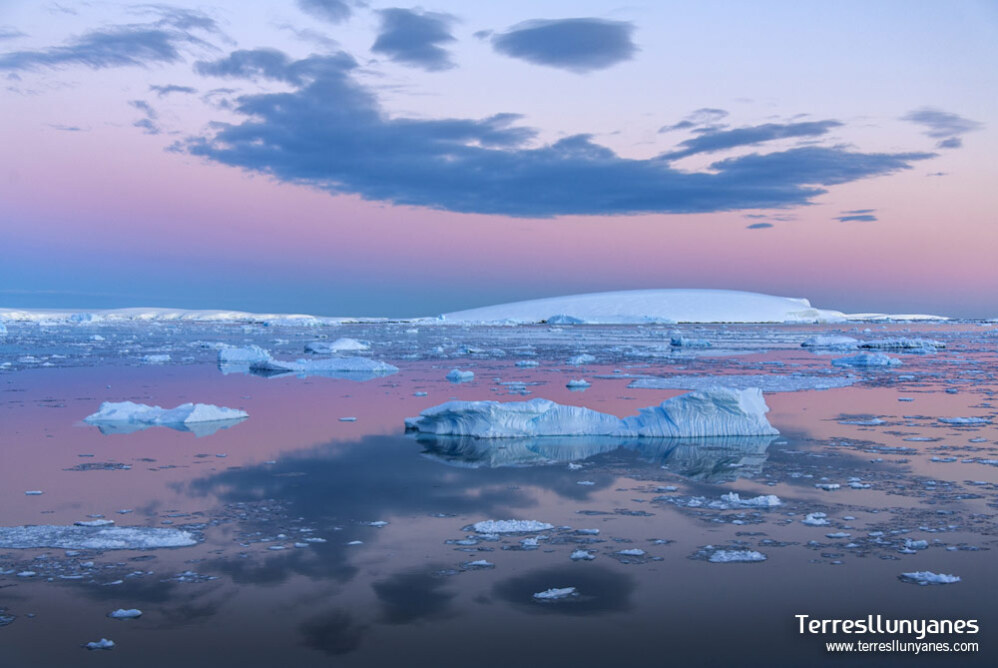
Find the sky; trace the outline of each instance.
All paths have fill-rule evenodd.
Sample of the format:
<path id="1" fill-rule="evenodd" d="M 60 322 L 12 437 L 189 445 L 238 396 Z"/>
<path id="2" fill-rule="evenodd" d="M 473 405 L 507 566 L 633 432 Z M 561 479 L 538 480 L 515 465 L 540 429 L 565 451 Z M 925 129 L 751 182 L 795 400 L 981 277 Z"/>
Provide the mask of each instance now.
<path id="1" fill-rule="evenodd" d="M 420 316 L 516 300 L 610 290 L 660 288 L 721 288 L 809 298 L 814 306 L 851 312 L 933 313 L 958 317 L 998 317 L 998 2 L 843 1 L 563 2 L 434 2 L 414 6 L 343 0 L 139 3 L 2 0 L 0 15 L 0 307 L 91 308 L 158 306 L 345 315 Z"/>

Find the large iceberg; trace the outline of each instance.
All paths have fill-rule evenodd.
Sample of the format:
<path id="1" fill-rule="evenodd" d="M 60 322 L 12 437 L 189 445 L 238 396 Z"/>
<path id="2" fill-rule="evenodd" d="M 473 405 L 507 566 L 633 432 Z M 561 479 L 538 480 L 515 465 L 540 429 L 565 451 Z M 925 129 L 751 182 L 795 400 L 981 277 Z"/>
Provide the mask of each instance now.
<path id="1" fill-rule="evenodd" d="M 769 410 L 758 388 L 741 389 L 713 388 L 705 391 L 693 392 L 668 399 L 660 405 L 641 409 L 638 415 L 622 419 L 583 407 L 562 405 L 546 399 L 535 399 L 524 402 L 468 401 L 452 401 L 424 410 L 419 417 L 409 418 L 405 422 L 407 431 L 440 435 L 469 436 L 479 438 L 513 438 L 551 436 L 598 436 L 676 438 L 771 435 L 779 433 L 764 416 Z"/>
<path id="2" fill-rule="evenodd" d="M 248 417 L 246 411 L 207 404 L 186 403 L 171 409 L 125 401 L 123 402 L 103 402 L 97 412 L 86 417 L 83 422 L 99 426 L 103 433 L 127 433 L 151 427 L 162 426 L 194 432 L 198 435 L 204 435 L 232 425 Z"/>
<path id="3" fill-rule="evenodd" d="M 30 549 L 34 548 L 115 550 L 120 549 L 137 550 L 194 546 L 200 539 L 192 532 L 173 528 L 92 526 L 27 525 L 29 526 L 0 527 L 0 549 Z"/>

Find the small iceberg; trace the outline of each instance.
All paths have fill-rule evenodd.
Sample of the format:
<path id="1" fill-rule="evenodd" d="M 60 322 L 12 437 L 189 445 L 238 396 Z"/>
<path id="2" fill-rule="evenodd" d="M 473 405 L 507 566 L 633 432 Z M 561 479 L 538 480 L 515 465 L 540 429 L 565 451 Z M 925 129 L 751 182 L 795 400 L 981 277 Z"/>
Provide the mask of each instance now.
<path id="1" fill-rule="evenodd" d="M 113 649 L 115 645 L 114 641 L 109 640 L 105 638 L 102 638 L 98 641 L 87 642 L 84 647 L 89 650 L 109 650 Z"/>
<path id="2" fill-rule="evenodd" d="M 951 418 L 938 418 L 939 422 L 951 425 L 975 425 L 990 424 L 991 422 L 990 418 L 974 417 L 953 417 Z"/>
<path id="3" fill-rule="evenodd" d="M 508 520 L 487 520 L 478 522 L 472 525 L 472 529 L 477 533 L 484 534 L 525 533 L 530 533 L 550 530 L 555 527 L 550 524 L 533 520 L 519 520 L 512 519 Z"/>
<path id="4" fill-rule="evenodd" d="M 142 615 L 142 611 L 138 609 L 118 609 L 108 613 L 108 618 L 119 619 L 134 619 L 139 617 Z"/>
<path id="5" fill-rule="evenodd" d="M 255 374 L 267 376 L 294 375 L 301 377 L 316 376 L 360 380 L 368 380 L 373 378 L 397 373 L 399 369 L 391 364 L 362 357 L 333 357 L 321 359 L 300 359 L 293 361 L 286 361 L 271 359 L 257 361 L 250 364 L 249 371 Z"/>
<path id="6" fill-rule="evenodd" d="M 571 358 L 567 360 L 567 364 L 575 366 L 579 366 L 592 363 L 596 361 L 595 355 L 587 354 L 581 354 Z"/>
<path id="7" fill-rule="evenodd" d="M 750 498 L 742 499 L 738 493 L 729 493 L 721 496 L 721 501 L 731 507 L 740 508 L 772 508 L 782 505 L 782 500 L 775 495 L 762 495 Z"/>
<path id="8" fill-rule="evenodd" d="M 923 586 L 928 585 L 950 584 L 962 581 L 960 577 L 950 574 L 939 574 L 929 571 L 918 571 L 914 572 L 902 573 L 898 578 L 903 581 Z"/>
<path id="9" fill-rule="evenodd" d="M 724 436 L 753 436 L 778 434 L 765 417 L 769 410 L 759 389 L 753 388 L 738 390 L 723 388 L 714 388 L 706 391 L 693 392 L 668 399 L 658 406 L 641 409 L 638 415 L 622 419 L 583 407 L 562 405 L 546 399 L 535 399 L 524 402 L 468 401 L 450 401 L 425 410 L 417 417 L 405 419 L 406 430 L 437 435 L 469 436 L 477 438 L 510 438 L 544 436 L 599 436 L 673 438 L 694 438 Z"/>
<path id="10" fill-rule="evenodd" d="M 583 390 L 589 388 L 591 385 L 591 383 L 584 379 L 571 379 L 566 383 L 566 387 L 571 390 Z"/>
<path id="11" fill-rule="evenodd" d="M 761 562 L 767 559 L 766 555 L 760 552 L 752 550 L 716 550 L 708 557 L 708 561 L 712 563 L 746 563 Z"/>
<path id="12" fill-rule="evenodd" d="M 0 527 L 0 549 L 27 549 L 44 548 L 76 550 L 90 549 L 101 550 L 138 550 L 194 546 L 200 541 L 194 533 L 180 529 L 144 527 L 28 525 L 29 526 Z"/>
<path id="13" fill-rule="evenodd" d="M 553 588 L 533 594 L 533 598 L 538 601 L 546 602 L 562 600 L 570 597 L 577 596 L 577 591 L 575 587 L 567 587 L 565 588 Z"/>
<path id="14" fill-rule="evenodd" d="M 453 368 L 446 376 L 447 380 L 452 383 L 460 383 L 469 382 L 474 379 L 474 372 L 470 371 L 463 371 L 457 368 Z"/>
<path id="15" fill-rule="evenodd" d="M 161 426 L 183 431 L 190 431 L 201 437 L 234 425 L 248 417 L 245 411 L 208 404 L 186 403 L 171 409 L 125 401 L 126 402 L 103 402 L 97 412 L 84 418 L 84 422 L 100 427 L 101 433 L 128 433 L 152 427 Z"/>
<path id="16" fill-rule="evenodd" d="M 940 341 L 927 339 L 897 337 L 899 338 L 892 338 L 862 341 L 857 346 L 864 349 L 885 350 L 892 350 L 914 352 L 933 352 L 938 349 L 946 348 L 946 344 Z"/>
<path id="17" fill-rule="evenodd" d="M 309 342 L 305 347 L 305 352 L 316 354 L 330 354 L 344 352 L 365 351 L 370 349 L 370 344 L 366 342 L 351 338 L 340 338 L 332 342 L 320 341 Z"/>
<path id="18" fill-rule="evenodd" d="M 902 364 L 901 360 L 890 357 L 883 353 L 862 353 L 854 356 L 836 359 L 832 361 L 833 366 L 846 367 L 860 367 L 864 368 L 873 367 L 885 367 L 898 366 Z"/>
<path id="19" fill-rule="evenodd" d="M 852 337 L 840 335 L 821 335 L 811 337 L 802 342 L 801 346 L 807 348 L 825 350 L 848 350 L 857 348 L 860 342 L 856 339 Z"/>

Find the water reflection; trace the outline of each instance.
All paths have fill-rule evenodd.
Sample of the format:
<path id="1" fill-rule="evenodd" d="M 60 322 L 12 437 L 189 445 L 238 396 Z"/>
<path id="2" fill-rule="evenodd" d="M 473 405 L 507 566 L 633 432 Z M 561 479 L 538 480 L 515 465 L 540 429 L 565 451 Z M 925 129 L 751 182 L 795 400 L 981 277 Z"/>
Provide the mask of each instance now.
<path id="1" fill-rule="evenodd" d="M 529 467 L 587 460 L 595 456 L 620 450 L 634 451 L 643 459 L 657 466 L 664 466 L 685 477 L 706 482 L 728 482 L 740 477 L 752 477 L 760 474 L 767 458 L 769 445 L 779 437 L 773 436 L 719 437 L 691 439 L 668 439 L 593 437 L 539 437 L 524 439 L 481 439 L 466 437 L 420 435 L 415 438 L 424 449 L 423 455 L 427 458 L 453 467 L 473 468 Z"/>

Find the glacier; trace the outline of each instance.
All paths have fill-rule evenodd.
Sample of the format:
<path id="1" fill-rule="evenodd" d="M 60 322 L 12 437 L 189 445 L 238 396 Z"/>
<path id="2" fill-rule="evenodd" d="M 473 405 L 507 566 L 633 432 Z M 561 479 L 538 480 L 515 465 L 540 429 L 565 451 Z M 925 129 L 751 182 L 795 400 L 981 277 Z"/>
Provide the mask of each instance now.
<path id="1" fill-rule="evenodd" d="M 769 409 L 757 388 L 736 389 L 713 388 L 667 399 L 659 405 L 641 409 L 638 415 L 622 419 L 583 407 L 562 405 L 546 399 L 535 399 L 523 402 L 469 401 L 450 401 L 422 411 L 421 416 L 405 419 L 406 430 L 437 435 L 468 436 L 479 438 L 515 438 L 549 436 L 597 436 L 675 438 L 696 438 L 722 436 L 757 436 L 778 434 L 765 417 Z"/>

